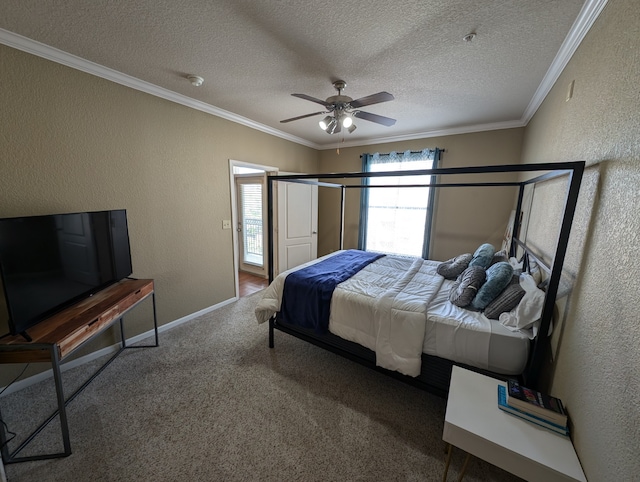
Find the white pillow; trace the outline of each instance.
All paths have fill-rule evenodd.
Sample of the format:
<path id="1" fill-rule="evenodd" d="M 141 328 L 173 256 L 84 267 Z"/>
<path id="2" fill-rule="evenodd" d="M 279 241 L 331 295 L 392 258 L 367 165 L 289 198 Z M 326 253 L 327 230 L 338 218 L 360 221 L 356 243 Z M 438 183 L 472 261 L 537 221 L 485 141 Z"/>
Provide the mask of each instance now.
<path id="1" fill-rule="evenodd" d="M 527 273 L 522 273 L 519 278 L 520 286 L 524 289 L 525 293 L 519 304 L 511 311 L 500 314 L 499 320 L 504 326 L 518 330 L 522 330 L 530 328 L 533 324 L 541 318 L 542 311 L 545 297 L 545 293 L 537 287 L 537 284 L 531 275 Z"/>

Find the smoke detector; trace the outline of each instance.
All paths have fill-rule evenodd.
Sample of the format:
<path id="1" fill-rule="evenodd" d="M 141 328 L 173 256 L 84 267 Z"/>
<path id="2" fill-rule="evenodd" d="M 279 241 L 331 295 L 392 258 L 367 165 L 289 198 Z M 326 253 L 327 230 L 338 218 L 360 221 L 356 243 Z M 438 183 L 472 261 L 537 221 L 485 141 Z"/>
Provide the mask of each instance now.
<path id="1" fill-rule="evenodd" d="M 190 81 L 193 86 L 198 87 L 202 85 L 204 81 L 205 80 L 201 77 L 196 75 L 190 74 L 191 75 L 187 75 L 187 79 Z"/>

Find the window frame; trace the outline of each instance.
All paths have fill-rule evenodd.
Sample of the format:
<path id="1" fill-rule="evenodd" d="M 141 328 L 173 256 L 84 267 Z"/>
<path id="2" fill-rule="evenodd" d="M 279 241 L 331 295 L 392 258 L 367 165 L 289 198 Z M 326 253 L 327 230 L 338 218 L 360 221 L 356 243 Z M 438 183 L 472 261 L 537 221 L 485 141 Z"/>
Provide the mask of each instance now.
<path id="1" fill-rule="evenodd" d="M 369 214 L 369 195 L 370 177 L 361 178 L 362 191 L 361 189 L 360 207 L 358 249 L 367 250 L 367 233 Z M 435 198 L 435 189 L 430 188 L 429 191 L 425 217 L 422 252 L 421 255 L 423 259 L 429 259 L 431 244 L 431 234 L 432 230 Z M 400 154 L 393 152 L 385 154 L 375 154 L 376 157 L 387 156 L 409 157 L 410 156 L 416 157 L 415 161 L 427 159 L 431 160 L 432 165 L 428 170 L 438 169 L 442 149 L 436 148 L 434 149 L 425 149 L 421 151 L 406 151 Z M 362 172 L 372 172 L 371 167 L 374 155 L 368 154 L 362 154 Z M 430 184 L 436 184 L 436 175 L 431 175 Z M 410 158 L 404 162 L 411 162 Z M 418 159 L 417 156 L 423 156 Z"/>

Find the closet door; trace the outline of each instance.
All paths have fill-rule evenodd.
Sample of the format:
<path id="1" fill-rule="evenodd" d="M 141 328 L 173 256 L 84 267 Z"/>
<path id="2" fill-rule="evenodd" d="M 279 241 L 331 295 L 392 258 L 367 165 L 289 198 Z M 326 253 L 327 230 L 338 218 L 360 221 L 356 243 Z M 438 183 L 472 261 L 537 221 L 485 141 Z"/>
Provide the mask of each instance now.
<path id="1" fill-rule="evenodd" d="M 298 183 L 279 182 L 277 190 L 278 205 L 277 209 L 278 215 L 278 273 L 317 258 L 318 193 L 317 186 Z"/>

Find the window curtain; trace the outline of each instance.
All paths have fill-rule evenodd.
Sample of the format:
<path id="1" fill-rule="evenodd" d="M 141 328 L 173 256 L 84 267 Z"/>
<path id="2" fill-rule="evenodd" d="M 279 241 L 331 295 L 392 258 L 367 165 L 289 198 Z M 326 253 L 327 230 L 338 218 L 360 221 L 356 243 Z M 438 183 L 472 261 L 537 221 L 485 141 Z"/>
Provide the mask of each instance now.
<path id="1" fill-rule="evenodd" d="M 440 158 L 441 150 L 436 148 L 419 151 L 392 152 L 385 154 L 375 153 L 362 155 L 362 172 L 393 171 L 402 171 L 420 169 L 437 169 Z M 370 205 L 372 188 L 362 188 L 361 193 L 361 201 L 358 248 L 365 249 L 375 242 L 369 243 L 367 237 L 371 235 L 369 227 L 369 219 L 376 208 L 379 213 L 381 208 L 389 210 L 398 209 L 403 207 L 394 204 L 405 204 L 409 201 L 383 199 L 374 195 L 377 199 L 373 202 L 378 205 L 374 208 Z M 434 189 L 428 187 L 427 199 L 420 199 L 418 203 L 424 210 L 426 207 L 424 226 L 422 237 L 422 258 L 428 258 L 430 247 L 430 236 L 433 214 Z M 363 178 L 361 182 L 363 186 L 373 186 L 377 183 L 390 184 L 411 184 L 435 182 L 435 176 L 417 178 L 413 176 L 386 178 Z M 406 211 L 415 207 L 404 205 Z M 421 188 L 405 188 L 408 190 Z M 389 229 L 400 230 L 397 227 Z"/>

